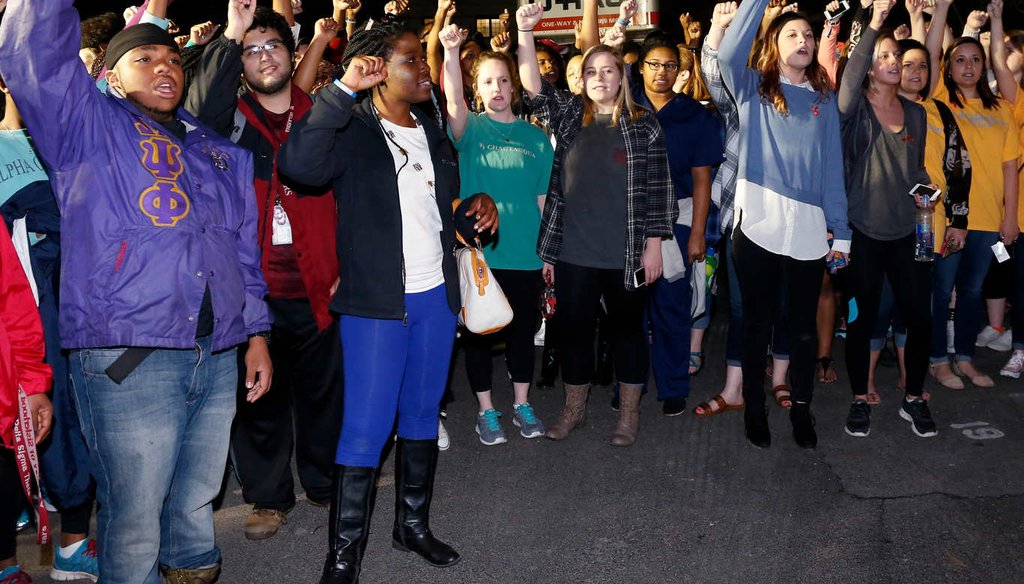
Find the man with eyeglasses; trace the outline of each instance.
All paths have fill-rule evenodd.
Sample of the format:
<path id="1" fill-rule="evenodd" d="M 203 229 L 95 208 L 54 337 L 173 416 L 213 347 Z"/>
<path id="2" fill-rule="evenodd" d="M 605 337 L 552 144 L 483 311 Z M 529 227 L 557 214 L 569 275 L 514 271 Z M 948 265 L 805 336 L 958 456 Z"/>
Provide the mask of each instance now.
<path id="1" fill-rule="evenodd" d="M 334 245 L 336 214 L 333 196 L 301 197 L 282 182 L 276 167 L 277 151 L 288 137 L 293 124 L 312 107 L 312 99 L 292 82 L 295 40 L 284 17 L 270 9 L 256 7 L 256 0 L 229 0 L 225 33 L 206 48 L 185 106 L 215 130 L 254 154 L 255 202 L 259 212 L 258 231 L 263 273 L 269 290 L 268 303 L 273 318 L 271 356 L 276 369 L 275 391 L 256 404 L 238 400 L 238 411 L 232 439 L 232 455 L 246 502 L 254 506 L 244 525 L 244 536 L 253 540 L 269 538 L 277 532 L 296 501 L 290 460 L 294 445 L 299 480 L 311 504 L 326 505 L 330 499 L 335 448 L 340 428 L 342 400 L 341 349 L 337 326 L 326 308 L 339 277 Z M 318 60 L 323 47 L 312 46 L 305 57 Z M 244 82 L 246 92 L 237 98 L 239 79 Z"/>
<path id="2" fill-rule="evenodd" d="M 80 20 L 71 0 L 10 0 L 0 28 L 0 69 L 49 174 L 61 214 L 62 274 L 60 285 L 60 327 L 62 348 L 68 349 L 73 391 L 97 486 L 99 579 L 106 584 L 208 583 L 217 580 L 222 556 L 215 543 L 212 504 L 221 487 L 235 405 L 238 364 L 235 347 L 244 343 L 248 401 L 256 401 L 271 387 L 272 365 L 264 336 L 271 328 L 265 301 L 266 285 L 260 271 L 250 154 L 214 133 L 180 107 L 184 83 L 179 47 L 167 32 L 151 24 L 138 24 L 115 35 L 106 49 L 108 90 L 101 94 L 79 60 Z"/>

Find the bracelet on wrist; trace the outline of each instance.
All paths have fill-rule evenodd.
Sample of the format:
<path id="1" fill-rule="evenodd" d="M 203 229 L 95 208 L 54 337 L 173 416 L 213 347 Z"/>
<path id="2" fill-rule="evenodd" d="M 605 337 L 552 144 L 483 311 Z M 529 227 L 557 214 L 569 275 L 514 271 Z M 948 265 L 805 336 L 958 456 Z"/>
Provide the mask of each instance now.
<path id="1" fill-rule="evenodd" d="M 345 23 L 350 24 L 356 24 L 357 22 L 356 20 L 352 19 L 347 19 L 346 17 L 345 22 Z"/>
<path id="2" fill-rule="evenodd" d="M 616 23 L 625 27 L 629 25 L 630 21 L 627 19 L 622 19 L 620 18 L 616 20 Z"/>
<path id="3" fill-rule="evenodd" d="M 252 340 L 251 339 L 255 337 L 260 337 L 264 339 L 268 346 L 270 345 L 271 341 L 271 330 L 267 330 L 248 335 L 248 339 Z"/>
<path id="4" fill-rule="evenodd" d="M 519 29 L 518 32 L 532 32 L 535 30 L 532 28 L 530 29 Z"/>

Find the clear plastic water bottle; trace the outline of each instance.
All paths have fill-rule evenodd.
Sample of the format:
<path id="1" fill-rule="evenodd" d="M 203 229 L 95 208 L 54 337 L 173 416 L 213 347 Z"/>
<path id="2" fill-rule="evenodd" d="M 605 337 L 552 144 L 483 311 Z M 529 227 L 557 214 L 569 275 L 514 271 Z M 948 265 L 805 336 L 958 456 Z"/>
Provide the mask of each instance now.
<path id="1" fill-rule="evenodd" d="M 916 221 L 915 260 L 922 262 L 931 262 L 934 258 L 934 235 L 933 224 L 934 214 L 933 209 L 929 206 L 918 207 L 916 211 Z"/>

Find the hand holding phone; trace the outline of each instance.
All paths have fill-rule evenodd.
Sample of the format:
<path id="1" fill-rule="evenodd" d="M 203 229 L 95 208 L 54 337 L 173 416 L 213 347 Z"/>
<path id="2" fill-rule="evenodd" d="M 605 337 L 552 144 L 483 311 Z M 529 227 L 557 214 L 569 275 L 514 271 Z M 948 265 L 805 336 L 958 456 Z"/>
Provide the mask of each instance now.
<path id="1" fill-rule="evenodd" d="M 833 22 L 837 20 L 851 8 L 848 0 L 841 0 L 838 4 L 838 9 L 831 4 L 827 7 L 824 13 L 825 19 Z"/>
<path id="2" fill-rule="evenodd" d="M 641 267 L 634 271 L 633 276 L 633 283 L 636 288 L 646 285 L 646 272 L 644 267 Z"/>

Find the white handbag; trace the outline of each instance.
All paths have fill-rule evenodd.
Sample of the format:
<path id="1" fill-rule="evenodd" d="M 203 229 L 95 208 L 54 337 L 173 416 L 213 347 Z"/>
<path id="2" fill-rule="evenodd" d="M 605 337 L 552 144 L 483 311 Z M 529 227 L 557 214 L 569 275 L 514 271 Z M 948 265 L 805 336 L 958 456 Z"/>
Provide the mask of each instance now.
<path id="1" fill-rule="evenodd" d="M 482 251 L 472 246 L 466 246 L 455 251 L 459 274 L 460 293 L 462 304 L 458 319 L 469 331 L 478 334 L 489 334 L 499 331 L 512 321 L 513 312 L 500 286 L 488 267 Z"/>

